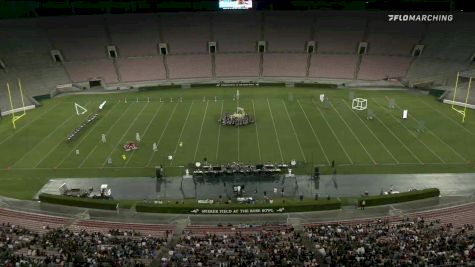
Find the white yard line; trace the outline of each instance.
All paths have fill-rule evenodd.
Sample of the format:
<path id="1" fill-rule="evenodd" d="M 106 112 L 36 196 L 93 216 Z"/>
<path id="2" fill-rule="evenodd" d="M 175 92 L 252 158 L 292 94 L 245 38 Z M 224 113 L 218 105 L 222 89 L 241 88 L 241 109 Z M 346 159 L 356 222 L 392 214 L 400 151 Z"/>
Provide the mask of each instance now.
<path id="1" fill-rule="evenodd" d="M 128 104 L 126 109 L 125 109 L 119 117 L 111 126 L 106 132 L 105 134 L 108 135 L 109 133 L 115 126 L 126 113 L 129 108 L 132 105 Z M 95 145 L 93 149 L 87 154 L 86 158 L 83 159 L 83 160 L 78 167 L 81 168 L 87 160 L 93 153 L 97 148 L 97 145 Z"/>
<path id="2" fill-rule="evenodd" d="M 390 128 L 386 126 L 384 122 L 377 117 L 379 116 L 375 116 L 375 117 L 391 134 L 394 137 L 399 141 L 401 145 L 403 145 L 408 152 L 421 164 L 424 164 L 424 162 L 423 162 L 417 157 L 413 151 L 409 149 L 409 148 Z M 401 162 L 400 164 L 402 164 Z"/>
<path id="3" fill-rule="evenodd" d="M 376 140 L 377 140 L 393 159 L 397 165 L 399 162 L 386 146 L 369 127 L 351 107 L 342 99 L 341 100 L 349 110 L 350 109 L 362 123 L 371 133 Z"/>
<path id="4" fill-rule="evenodd" d="M 273 116 L 273 115 L 268 98 L 267 99 L 268 106 L 270 113 L 271 119 L 272 121 L 275 134 L 277 142 L 281 157 L 282 162 L 284 162 L 283 154 L 282 151 L 276 128 L 275 123 Z"/>
<path id="5" fill-rule="evenodd" d="M 32 148 L 31 148 L 29 152 L 22 156 L 23 157 L 12 165 L 13 166 L 19 162 L 27 155 L 33 151 L 39 145 L 46 140 L 59 129 L 61 128 L 68 122 L 75 117 L 75 115 L 71 115 L 70 118 L 64 121 L 57 127 L 44 138 L 39 142 Z M 59 142 L 54 146 L 44 155 L 42 155 L 42 158 L 34 165 L 35 169 L 37 167 L 51 154 L 63 141 L 61 138 Z M 89 101 L 83 106 L 85 106 L 89 105 L 91 101 Z"/>
<path id="6" fill-rule="evenodd" d="M 217 146 L 216 150 L 215 159 L 216 157 L 216 162 L 218 162 L 219 146 L 220 138 L 220 134 L 222 125 L 220 123 L 218 130 Z M 220 114 L 222 114 L 223 110 L 224 103 L 224 99 L 221 103 L 222 103 L 221 107 L 221 111 Z"/>
<path id="7" fill-rule="evenodd" d="M 35 168 L 31 167 L 18 167 L 14 170 L 72 170 L 89 169 L 93 169 L 97 170 L 98 167 L 91 166 L 81 167 L 83 168 L 71 167 L 55 168 L 49 167 L 39 167 Z M 154 167 L 147 167 L 131 166 L 127 167 L 123 166 L 106 166 L 101 170 L 114 169 L 150 169 Z M 470 163 L 462 162 L 450 162 L 446 163 L 436 162 L 430 163 L 424 163 L 424 165 L 439 165 L 443 166 L 450 165 L 471 165 Z M 399 165 L 403 166 L 405 165 L 410 166 L 421 165 L 417 163 L 402 163 L 398 164 L 392 163 L 381 163 L 380 166 L 394 166 Z M 336 166 L 362 166 L 373 167 L 373 164 L 336 164 Z M 183 168 L 183 166 L 170 166 L 167 168 Z M 324 165 L 315 165 L 318 166 L 326 166 Z"/>
<path id="8" fill-rule="evenodd" d="M 436 134 L 432 131 L 433 130 L 428 129 L 428 132 L 435 137 L 442 143 L 446 145 L 449 149 L 461 159 L 464 161 L 466 161 L 468 160 L 459 153 L 451 146 L 443 140 Z M 420 121 L 416 119 L 412 112 L 411 118 L 412 117 L 418 124 Z M 402 108 L 396 104 L 397 107 L 401 110 L 402 110 Z"/>
<path id="9" fill-rule="evenodd" d="M 164 136 L 165 131 L 166 131 L 171 120 L 175 112 L 178 105 L 178 101 L 175 105 L 173 110 L 169 117 L 165 126 L 162 131 L 160 136 L 157 142 L 157 146 L 160 150 L 160 147 L 159 146 L 163 136 Z M 154 157 L 155 153 L 154 151 L 149 158 L 149 159 L 146 166 L 149 166 Z"/>
<path id="10" fill-rule="evenodd" d="M 82 144 L 93 131 L 97 126 L 100 122 L 99 123 L 95 123 L 92 128 L 88 130 L 87 134 L 82 138 L 80 136 L 81 141 L 62 159 L 60 163 L 56 165 L 56 168 L 60 166 L 69 156 L 72 153 L 78 148 L 80 144 Z M 107 114 L 101 118 L 104 120 L 107 115 L 112 114 L 111 111 L 117 106 L 120 106 L 116 104 L 114 107 L 114 108 L 108 109 Z"/>
<path id="11" fill-rule="evenodd" d="M 195 100 L 192 100 L 188 113 L 181 129 L 179 137 L 174 151 L 172 161 L 171 159 L 169 167 L 170 166 L 172 165 L 175 158 L 176 154 L 177 151 L 179 146 L 179 142 L 181 141 L 182 135 L 186 126 L 189 116 L 191 113 L 192 108 L 194 101 Z"/>
<path id="12" fill-rule="evenodd" d="M 330 161 L 326 153 L 325 152 L 323 147 L 320 141 L 318 136 L 316 134 L 315 130 L 312 125 L 307 115 L 307 114 L 301 105 L 300 101 L 297 98 L 297 103 L 298 103 L 300 107 L 303 112 L 306 119 L 311 129 L 315 139 L 317 142 L 328 164 L 329 165 L 330 165 Z"/>
<path id="13" fill-rule="evenodd" d="M 442 166 L 451 165 L 470 165 L 470 163 L 462 162 L 450 162 L 446 163 L 438 162 L 428 162 L 424 163 L 423 164 L 424 165 L 438 165 Z M 407 162 L 405 163 L 396 164 L 394 163 L 381 163 L 380 166 L 420 166 L 421 164 L 412 162 L 413 163 Z M 355 164 L 350 166 L 367 167 L 371 167 L 375 165 L 369 164 Z M 339 164 L 336 166 L 349 166 L 351 165 L 345 164 Z"/>
<path id="14" fill-rule="evenodd" d="M 19 129 L 15 130 L 12 134 L 5 138 L 0 142 L 0 146 L 10 139 L 33 123 L 42 118 L 48 113 L 56 108 L 61 102 L 56 103 L 58 104 L 53 105 L 53 106 L 38 117 L 33 120 L 32 120 L 27 123 L 22 127 Z"/>
<path id="15" fill-rule="evenodd" d="M 131 123 L 129 123 L 129 125 L 127 129 L 125 130 L 123 134 L 117 142 L 110 153 L 109 152 L 108 158 L 112 156 L 112 155 L 116 150 L 119 146 L 122 141 L 127 134 L 140 116 L 148 105 L 150 104 L 148 103 L 146 103 L 135 117 Z M 103 166 L 105 166 L 107 163 L 107 157 L 102 165 Z"/>
<path id="16" fill-rule="evenodd" d="M 373 157 L 369 152 L 367 149 L 356 134 L 354 132 L 347 122 L 346 121 L 341 115 L 335 107 L 330 102 L 330 106 L 331 106 L 334 111 L 335 109 L 335 111 L 338 116 L 343 122 L 349 130 L 351 133 L 353 135 L 364 150 L 373 163 L 373 164 L 377 164 Z"/>
<path id="17" fill-rule="evenodd" d="M 163 105 L 163 103 L 160 103 L 160 105 L 158 109 L 155 112 L 152 118 L 149 122 L 144 130 L 142 138 L 143 139 L 147 133 L 151 125 L 155 119 L 161 109 Z M 136 150 L 133 150 L 131 154 L 128 158 L 124 166 L 127 166 L 129 163 L 131 159 L 135 154 Z"/>
<path id="18" fill-rule="evenodd" d="M 344 152 L 350 162 L 350 164 L 354 164 L 353 160 L 351 158 L 339 139 L 326 118 L 324 114 L 320 109 L 316 103 L 315 103 L 313 99 L 312 98 L 312 102 L 315 107 L 322 116 L 325 122 L 329 128 L 333 135 Z"/>
<path id="19" fill-rule="evenodd" d="M 441 162 L 446 163 L 438 154 L 429 147 L 415 134 L 405 125 L 403 123 L 390 113 L 388 113 L 389 115 L 401 125 L 414 137 L 428 150 L 441 161 Z M 377 105 L 384 109 L 376 100 L 372 99 Z"/>
<path id="20" fill-rule="evenodd" d="M 304 162 L 307 162 L 307 160 L 302 148 L 300 141 L 298 136 L 291 118 L 287 108 L 286 104 L 284 100 L 282 100 L 282 102 L 288 118 L 292 127 L 293 131 L 294 134 L 297 141 L 298 145 L 300 149 L 300 151 L 304 160 Z"/>
<path id="21" fill-rule="evenodd" d="M 253 108 L 254 121 L 256 134 L 257 144 L 259 156 L 260 161 L 262 161 L 261 150 L 260 148 L 259 137 L 257 126 L 257 120 L 255 112 L 255 107 L 253 99 L 251 99 L 252 104 Z"/>
<path id="22" fill-rule="evenodd" d="M 441 142 L 445 144 L 449 149 L 461 159 L 464 161 L 468 161 L 469 160 L 464 157 L 458 152 L 449 144 L 447 143 L 443 140 L 437 135 L 432 131 L 430 130 L 428 131 L 434 136 Z"/>
<path id="23" fill-rule="evenodd" d="M 193 162 L 197 161 L 196 160 L 196 156 L 199 148 L 199 145 L 202 133 L 204 123 L 206 116 L 207 111 L 209 102 L 209 100 L 207 100 L 206 103 L 205 111 L 203 116 L 201 125 L 200 130 L 196 147 L 194 154 Z"/>
<path id="24" fill-rule="evenodd" d="M 436 109 L 431 105 L 425 102 L 426 101 L 421 101 L 422 103 L 438 113 L 447 118 L 454 124 L 458 126 L 473 136 L 475 136 L 475 133 L 470 131 L 461 124 L 454 119 L 449 116 L 446 114 Z"/>

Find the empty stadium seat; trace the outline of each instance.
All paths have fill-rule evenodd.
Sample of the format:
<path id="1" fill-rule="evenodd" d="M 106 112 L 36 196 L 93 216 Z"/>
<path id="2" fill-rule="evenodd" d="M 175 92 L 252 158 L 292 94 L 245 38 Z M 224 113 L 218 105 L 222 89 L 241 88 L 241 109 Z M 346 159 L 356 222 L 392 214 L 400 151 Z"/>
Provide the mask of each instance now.
<path id="1" fill-rule="evenodd" d="M 146 81 L 162 80 L 166 78 L 165 71 L 162 58 L 158 56 L 153 57 L 127 58 L 121 58 L 117 59 L 119 71 L 123 82 Z"/>
<path id="2" fill-rule="evenodd" d="M 307 54 L 293 54 L 271 53 L 265 53 L 264 56 L 264 60 L 263 64 L 264 68 L 263 72 L 263 76 L 274 77 L 304 77 L 306 74 Z"/>
<path id="3" fill-rule="evenodd" d="M 259 75 L 259 54 L 216 54 L 216 77 L 255 77 Z"/>
<path id="4" fill-rule="evenodd" d="M 185 78 L 196 78 L 211 77 L 211 59 L 210 55 L 171 55 L 167 57 L 167 61 L 169 69 L 170 74 L 170 78 L 174 79 Z"/>
<path id="5" fill-rule="evenodd" d="M 256 51 L 256 44 L 260 39 L 260 17 L 258 13 L 241 13 L 225 12 L 223 13 L 216 13 L 213 17 L 214 41 L 218 42 L 218 52 L 252 52 Z"/>

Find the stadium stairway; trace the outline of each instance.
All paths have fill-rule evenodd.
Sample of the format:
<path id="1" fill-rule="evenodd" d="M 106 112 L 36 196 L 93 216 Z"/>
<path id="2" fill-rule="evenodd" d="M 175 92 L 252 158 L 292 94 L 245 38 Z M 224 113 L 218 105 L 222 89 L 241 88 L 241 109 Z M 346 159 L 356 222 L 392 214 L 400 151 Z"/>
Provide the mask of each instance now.
<path id="1" fill-rule="evenodd" d="M 157 258 L 150 264 L 153 266 L 160 266 L 161 259 L 168 256 L 169 251 L 173 249 L 180 239 L 184 233 L 184 229 L 191 224 L 189 217 L 188 219 L 177 220 L 176 223 L 176 227 L 174 230 L 173 234 L 168 236 L 167 241 L 167 245 L 165 246 L 160 247 L 160 248 L 157 254 Z"/>

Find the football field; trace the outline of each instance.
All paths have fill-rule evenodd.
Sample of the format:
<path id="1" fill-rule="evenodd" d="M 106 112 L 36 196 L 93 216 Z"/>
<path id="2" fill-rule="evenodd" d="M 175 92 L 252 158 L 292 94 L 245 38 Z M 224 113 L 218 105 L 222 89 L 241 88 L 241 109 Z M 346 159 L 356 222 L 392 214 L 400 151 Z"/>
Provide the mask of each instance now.
<path id="1" fill-rule="evenodd" d="M 239 101 L 235 100 L 236 88 L 210 88 L 173 89 L 159 89 L 130 93 L 67 96 L 44 101 L 42 107 L 28 112 L 26 116 L 17 122 L 17 129 L 13 131 L 9 116 L 0 121 L 0 181 L 3 185 L 0 193 L 11 195 L 15 189 L 22 198 L 39 188 L 48 178 L 59 177 L 141 176 L 154 176 L 154 166 L 163 165 L 166 175 L 180 175 L 195 162 L 205 160 L 212 163 L 227 163 L 238 162 L 254 164 L 262 162 L 287 163 L 294 159 L 298 162 L 297 172 L 311 174 L 315 165 L 319 166 L 325 174 L 331 172 L 330 164 L 334 161 L 339 173 L 386 173 L 473 172 L 475 156 L 475 123 L 473 110 L 467 116 L 466 123 L 462 125 L 460 116 L 431 96 L 400 90 L 389 91 L 353 90 L 356 97 L 367 99 L 368 107 L 374 114 L 373 119 L 367 119 L 368 112 L 353 110 L 348 90 L 331 89 L 267 87 L 239 88 L 240 96 Z M 217 122 L 223 112 L 234 112 L 239 105 L 255 119 L 256 123 L 242 127 L 222 126 Z M 104 101 L 108 102 L 100 113 L 100 118 L 70 143 L 66 142 L 67 135 Z M 124 152 L 123 145 L 128 142 L 136 142 L 137 132 L 141 138 L 136 151 Z M 73 103 L 77 103 L 89 110 L 85 115 L 77 115 Z M 409 109 L 409 119 L 401 119 L 403 109 Z M 323 93 L 330 100 L 323 104 L 318 97 Z M 395 99 L 396 106 L 389 109 L 389 99 Z M 154 142 L 159 146 L 155 153 L 152 148 Z M 106 137 L 106 143 L 100 141 L 103 133 Z"/>

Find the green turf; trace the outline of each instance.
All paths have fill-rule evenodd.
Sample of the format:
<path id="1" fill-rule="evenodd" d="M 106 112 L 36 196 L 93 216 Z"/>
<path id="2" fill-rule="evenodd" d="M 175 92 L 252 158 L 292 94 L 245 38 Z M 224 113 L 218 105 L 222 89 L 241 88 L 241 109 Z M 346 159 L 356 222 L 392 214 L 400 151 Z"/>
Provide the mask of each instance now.
<path id="1" fill-rule="evenodd" d="M 324 173 L 330 172 L 329 163 L 334 160 L 340 173 L 419 173 L 442 172 L 474 172 L 475 148 L 475 127 L 474 112 L 470 111 L 464 124 L 460 123 L 460 115 L 452 111 L 449 106 L 436 101 L 435 97 L 404 91 L 374 91 L 354 90 L 357 97 L 368 98 L 368 106 L 376 113 L 372 121 L 366 119 L 366 111 L 352 111 L 347 90 L 330 89 L 268 87 L 241 88 L 239 105 L 256 118 L 256 124 L 243 127 L 223 127 L 216 122 L 222 113 L 234 111 L 238 103 L 232 99 L 237 88 L 156 89 L 143 92 L 102 95 L 80 95 L 63 97 L 44 101 L 42 107 L 28 112 L 26 116 L 17 122 L 17 129 L 13 131 L 9 116 L 0 121 L 0 195 L 30 199 L 50 177 L 95 177 L 152 176 L 156 165 L 164 165 L 166 175 L 176 175 L 184 173 L 184 168 L 196 161 L 202 161 L 205 156 L 212 163 L 226 163 L 236 161 L 248 163 L 267 162 L 289 162 L 292 158 L 299 162 L 298 173 L 311 173 L 315 165 L 319 165 Z M 104 99 L 108 102 L 101 114 L 101 118 L 72 143 L 65 143 L 66 136 L 86 118 L 75 114 L 74 101 L 93 112 Z M 125 153 L 121 146 L 127 141 L 135 140 L 136 131 L 143 137 L 138 151 Z M 326 106 L 318 100 L 322 92 L 331 100 L 331 106 Z M 387 98 L 396 98 L 396 109 L 389 109 Z M 401 120 L 402 109 L 409 109 L 409 120 Z M 420 121 L 425 121 L 426 132 L 416 132 Z M 153 142 L 158 142 L 158 153 L 153 153 L 152 147 Z M 107 136 L 107 143 L 103 144 L 100 137 L 104 132 Z M 111 165 L 106 164 L 109 156 L 114 160 Z M 75 149 L 80 149 L 80 156 L 74 153 Z M 126 154 L 128 159 L 122 160 L 122 154 Z M 173 160 L 168 160 L 167 155 L 173 155 Z M 178 97 L 182 97 L 183 101 L 178 103 Z"/>

